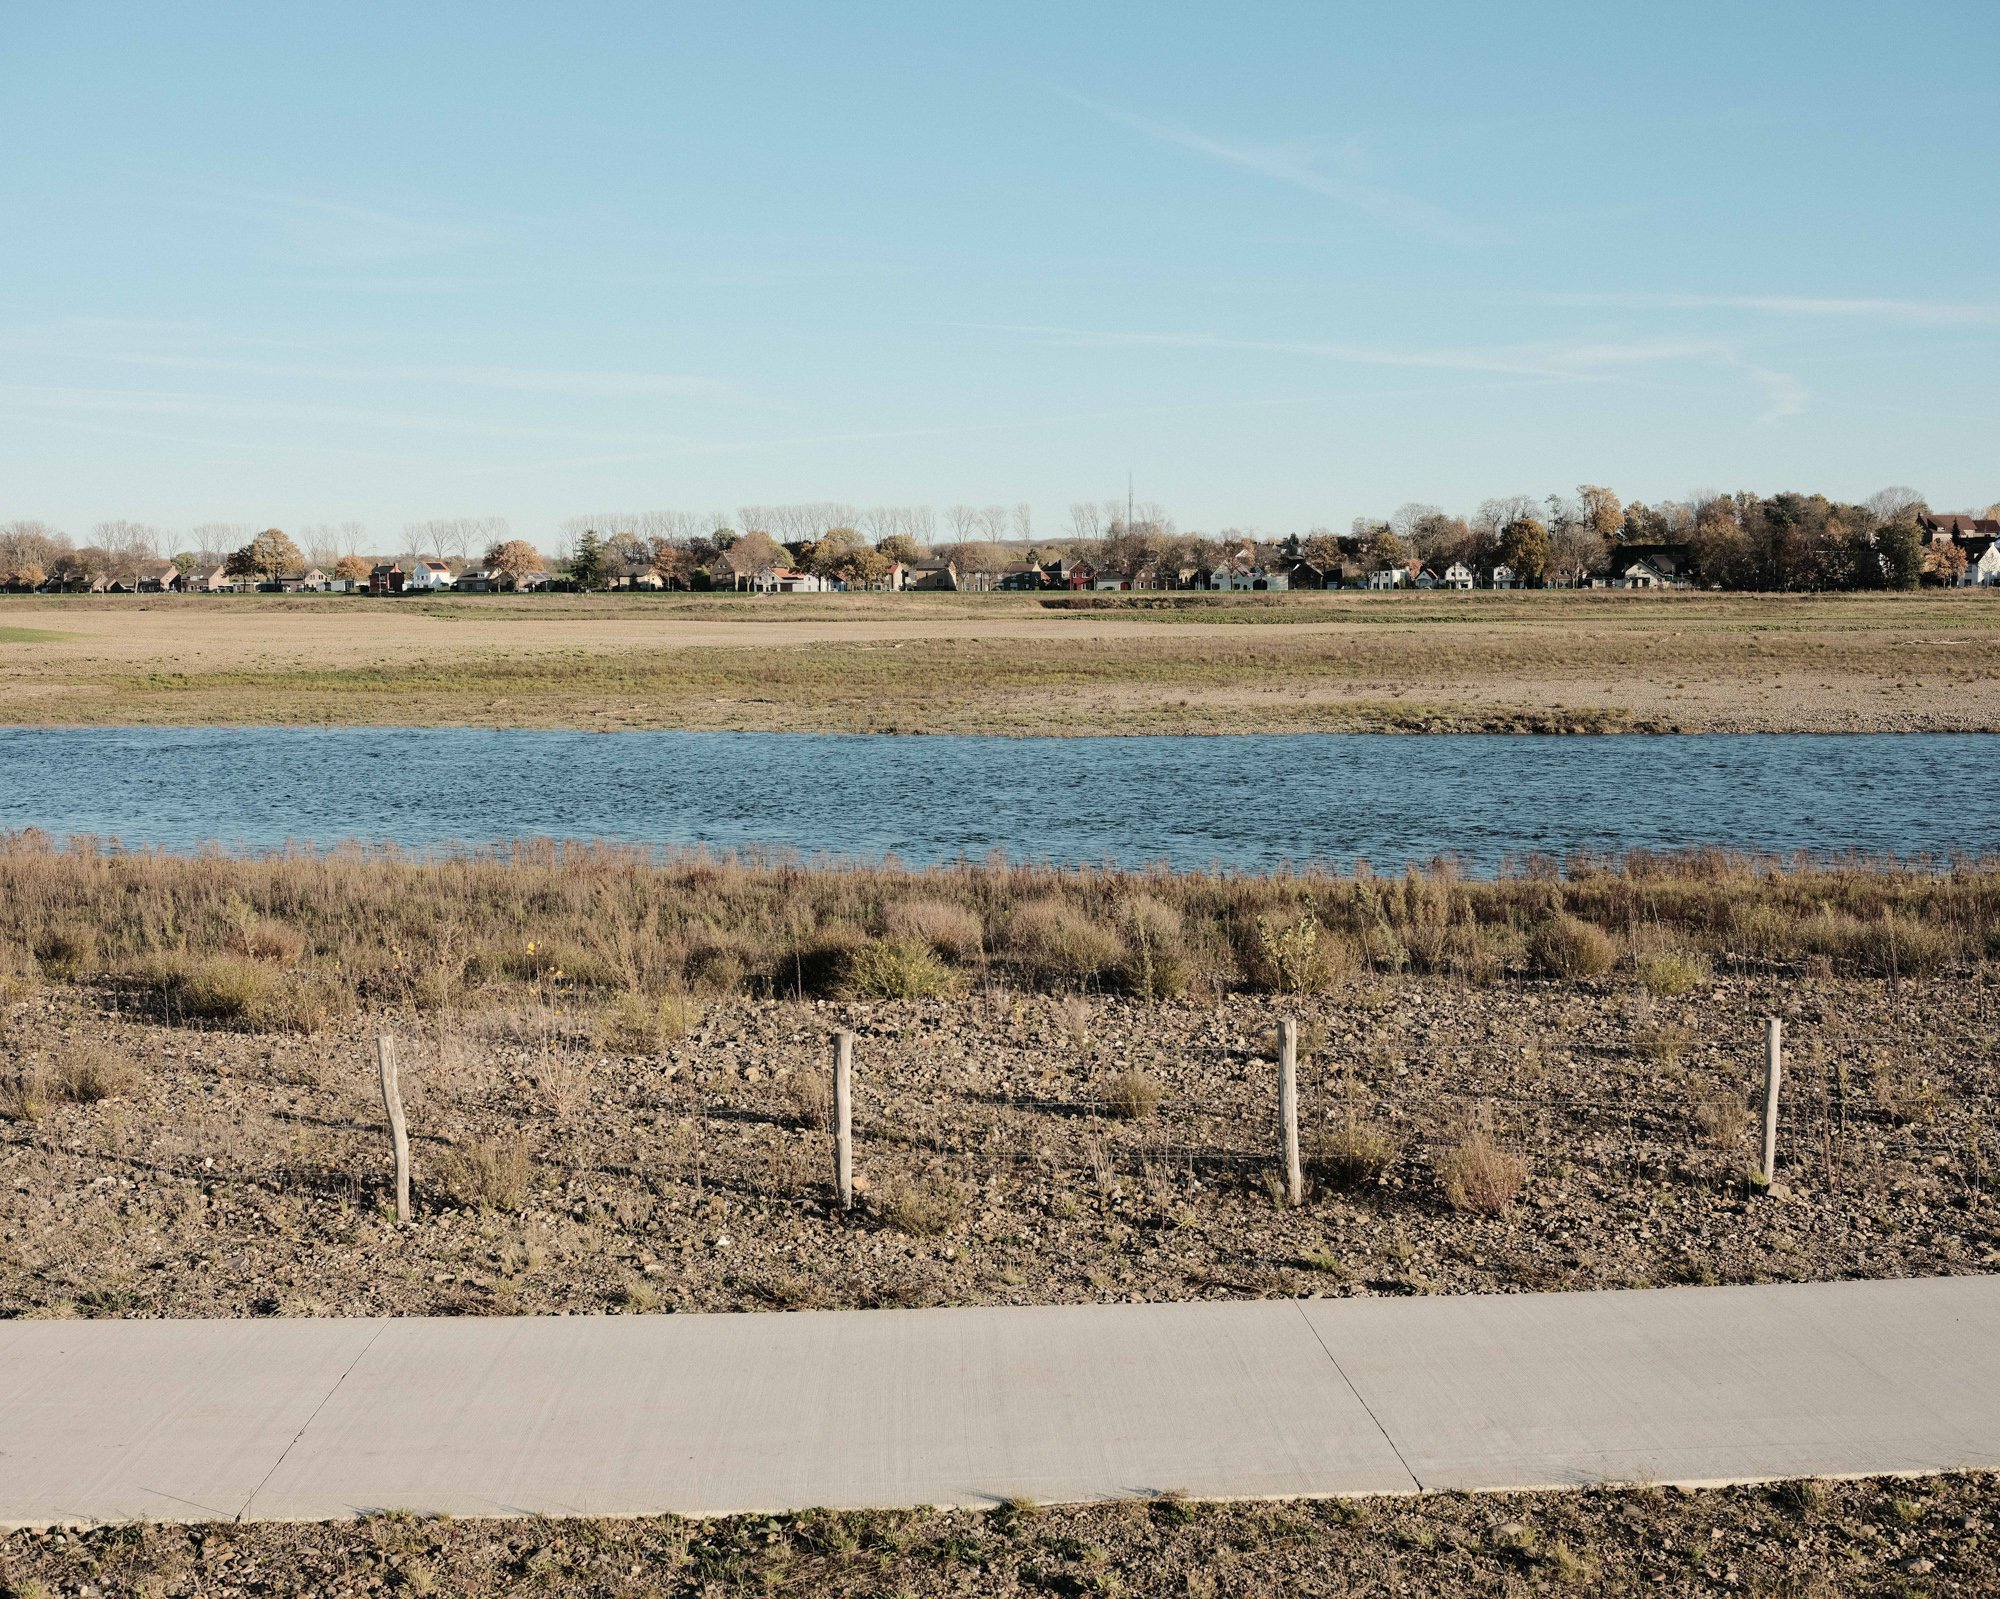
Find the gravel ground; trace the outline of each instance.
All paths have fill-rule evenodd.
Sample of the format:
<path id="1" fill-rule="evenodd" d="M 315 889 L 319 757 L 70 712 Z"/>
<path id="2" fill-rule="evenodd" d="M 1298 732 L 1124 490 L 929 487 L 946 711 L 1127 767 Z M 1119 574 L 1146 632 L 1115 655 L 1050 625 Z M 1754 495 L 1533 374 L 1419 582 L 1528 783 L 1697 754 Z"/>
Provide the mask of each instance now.
<path id="1" fill-rule="evenodd" d="M 2000 1593 L 1995 1534 L 2000 1488 L 1989 1475 L 1924 1480 L 1786 1484 L 1693 1492 L 1642 1490 L 1213 1505 L 1168 1498 L 1058 1509 L 1010 1505 L 990 1513 L 917 1511 L 688 1522 L 678 1520 L 453 1522 L 394 1515 L 340 1523 L 114 1527 L 79 1533 L 17 1533 L 0 1540 L 0 1592 L 16 1597 L 444 1594 L 651 1595 L 1183 1595 L 1196 1599 L 1337 1595 L 1469 1596 L 1534 1594 L 1761 1595 L 1822 1599 L 1859 1595 L 1978 1595 Z"/>
<path id="2" fill-rule="evenodd" d="M 1613 985 L 1376 980 L 1294 1003 L 1312 1048 L 1300 1071 L 1310 1190 L 1302 1209 L 1282 1208 L 1271 1191 L 1275 1074 L 1263 1039 L 1279 1001 L 1158 1004 L 979 994 L 956 1000 L 855 1005 L 717 1002 L 687 1037 L 649 1058 L 607 1052 L 592 1016 L 547 1009 L 397 1019 L 415 1151 L 416 1220 L 402 1229 L 387 1211 L 386 1137 L 365 1030 L 297 1037 L 171 1028 L 113 1013 L 110 994 L 51 984 L 6 1009 L 0 1073 L 80 1083 L 91 1103 L 51 1095 L 0 1122 L 0 1314 L 149 1316 L 571 1313 L 1537 1290 L 1981 1272 L 2000 1264 L 1999 991 L 1991 970 L 1927 980 L 1720 978 L 1679 999 L 1652 999 Z M 857 1165 L 865 1190 L 851 1215 L 831 1203 L 825 1114 L 827 1035 L 842 1024 L 857 1031 Z M 1762 1015 L 1790 1018 L 1780 1195 L 1750 1189 Z M 1344 1178 L 1329 1157 L 1353 1126 L 1378 1133 L 1387 1165 Z M 1477 1134 L 1502 1157 L 1459 1172 L 1452 1152 Z"/>

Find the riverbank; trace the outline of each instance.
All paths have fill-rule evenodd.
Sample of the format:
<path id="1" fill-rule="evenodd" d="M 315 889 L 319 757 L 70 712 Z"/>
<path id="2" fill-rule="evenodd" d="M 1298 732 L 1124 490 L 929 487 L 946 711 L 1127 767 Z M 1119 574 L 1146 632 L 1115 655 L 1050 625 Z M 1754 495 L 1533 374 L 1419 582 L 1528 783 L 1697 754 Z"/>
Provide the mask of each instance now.
<path id="1" fill-rule="evenodd" d="M 1051 605 L 1034 596 L 459 596 L 426 601 L 274 596 L 27 598 L 2 602 L 0 722 L 15 725 L 394 725 L 992 733 L 2000 731 L 2000 606 L 1989 591 L 1892 595 L 1548 593 L 1170 596 L 1196 604 L 1152 605 L 1148 596 L 1080 596 Z"/>
<path id="2" fill-rule="evenodd" d="M 676 1518 L 480 1521 L 379 1515 L 352 1522 L 148 1525 L 0 1536 L 0 1582 L 15 1594 L 356 1596 L 387 1591 L 479 1595 L 529 1590 L 554 1596 L 701 1595 L 732 1591 L 836 1596 L 996 1594 L 1248 1596 L 1407 1593 L 1453 1598 L 1517 1592 L 1701 1595 L 1982 1595 L 2000 1592 L 2000 1563 L 1993 1560 L 2000 1487 L 1989 1474 L 1913 1480 L 1811 1481 L 1696 1491 L 1646 1489 L 1220 1504 L 1161 1497 L 1065 1508 L 1012 1503 L 991 1512 L 913 1510 L 689 1521 Z"/>

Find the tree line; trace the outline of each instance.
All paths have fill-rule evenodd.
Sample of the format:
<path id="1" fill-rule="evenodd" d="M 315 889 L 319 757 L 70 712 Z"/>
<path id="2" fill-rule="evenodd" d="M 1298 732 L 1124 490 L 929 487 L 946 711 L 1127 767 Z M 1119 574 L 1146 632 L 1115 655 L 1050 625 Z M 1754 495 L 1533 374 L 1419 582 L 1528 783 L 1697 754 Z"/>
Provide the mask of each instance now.
<path id="1" fill-rule="evenodd" d="M 570 518 L 558 528 L 552 560 L 497 517 L 444 518 L 406 524 L 394 555 L 359 554 L 368 532 L 359 522 L 308 525 L 293 534 L 239 524 L 201 523 L 176 539 L 156 527 L 129 521 L 100 522 L 81 545 L 44 522 L 0 523 L 0 583 L 17 588 L 57 582 L 134 581 L 180 541 L 170 561 L 181 572 L 222 568 L 231 576 L 270 581 L 312 566 L 361 582 L 378 560 L 438 559 L 459 569 L 478 563 L 517 582 L 543 573 L 586 587 L 608 586 L 650 574 L 675 587 L 707 587 L 721 569 L 783 564 L 851 585 L 880 581 L 899 563 L 948 562 L 962 574 L 995 574 L 1025 558 L 1081 560 L 1118 570 L 1197 570 L 1242 555 L 1275 560 L 1279 543 L 1251 528 L 1184 533 L 1157 503 L 1107 500 L 1073 503 L 1064 532 L 1037 540 L 1029 505 L 857 505 L 832 501 L 740 506 L 734 511 L 603 512 Z M 1480 573 L 1505 563 L 1525 582 L 1568 582 L 1606 569 L 1620 548 L 1678 547 L 1705 584 L 1745 590 L 1819 590 L 1914 586 L 1927 577 L 1952 580 L 1953 550 L 1928 546 L 1918 520 L 1929 508 L 1916 490 L 1893 486 L 1854 504 L 1815 494 L 1696 493 L 1683 500 L 1625 502 L 1608 487 L 1583 483 L 1570 495 L 1489 497 L 1467 516 L 1409 501 L 1386 517 L 1358 516 L 1343 535 L 1321 525 L 1289 537 L 1283 549 L 1331 573 L 1422 563 L 1440 571 L 1457 561 Z"/>

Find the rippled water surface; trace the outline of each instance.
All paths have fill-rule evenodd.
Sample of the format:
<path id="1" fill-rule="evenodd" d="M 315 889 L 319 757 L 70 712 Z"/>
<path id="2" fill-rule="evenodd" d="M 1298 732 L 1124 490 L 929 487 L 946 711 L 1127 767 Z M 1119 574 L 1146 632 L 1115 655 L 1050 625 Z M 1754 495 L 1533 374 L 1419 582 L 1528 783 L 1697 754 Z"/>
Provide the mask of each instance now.
<path id="1" fill-rule="evenodd" d="M 1978 735 L 1585 737 L 1321 735 L 1048 739 L 367 729 L 0 730 L 0 827 L 94 834 L 182 849 L 213 841 L 248 847 L 355 839 L 428 847 L 532 836 L 618 839 L 673 846 L 752 846 L 922 863 L 1003 851 L 1012 858 L 1253 868 L 1364 858 L 1382 868 L 1451 853 L 1477 871 L 1527 853 L 1722 846 L 1751 849 L 1951 854 L 2000 847 L 2000 739 Z"/>

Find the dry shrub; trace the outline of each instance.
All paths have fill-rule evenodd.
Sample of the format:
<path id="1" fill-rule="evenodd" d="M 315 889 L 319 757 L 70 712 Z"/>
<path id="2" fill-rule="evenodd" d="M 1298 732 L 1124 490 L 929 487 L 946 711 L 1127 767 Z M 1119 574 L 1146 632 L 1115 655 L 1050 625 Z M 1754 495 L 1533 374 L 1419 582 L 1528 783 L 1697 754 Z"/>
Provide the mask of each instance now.
<path id="1" fill-rule="evenodd" d="M 517 1135 L 471 1140 L 444 1153 L 439 1162 L 440 1187 L 454 1201 L 465 1206 L 509 1212 L 520 1209 L 529 1191 L 533 1165 L 525 1139 Z"/>
<path id="2" fill-rule="evenodd" d="M 768 981 L 772 994 L 782 996 L 832 998 L 848 991 L 853 965 L 871 940 L 862 929 L 848 924 L 835 924 L 822 928 L 792 945 L 768 970 Z"/>
<path id="3" fill-rule="evenodd" d="M 1377 1181 L 1397 1157 L 1399 1150 L 1396 1141 L 1388 1131 L 1350 1114 L 1346 1122 L 1318 1140 L 1310 1156 L 1310 1164 L 1316 1176 L 1330 1186 L 1341 1189 L 1354 1189 Z"/>
<path id="4" fill-rule="evenodd" d="M 1109 1076 L 1100 1086 L 1099 1099 L 1107 1114 L 1120 1119 L 1138 1121 L 1150 1118 L 1158 1109 L 1164 1096 L 1163 1086 L 1141 1070 L 1127 1069 Z"/>
<path id="5" fill-rule="evenodd" d="M 698 1003 L 683 994 L 651 995 L 627 990 L 601 1020 L 595 1032 L 601 1046 L 633 1054 L 652 1054 L 687 1036 L 701 1018 Z"/>
<path id="6" fill-rule="evenodd" d="M 1056 1025 L 1075 1049 L 1082 1050 L 1091 1044 L 1091 1027 L 1095 1013 L 1092 1004 L 1081 996 L 1069 996 L 1052 1003 L 1052 1015 Z"/>
<path id="7" fill-rule="evenodd" d="M 938 952 L 955 960 L 963 961 L 976 958 L 984 947 L 984 924 L 976 913 L 960 905 L 933 898 L 918 898 L 894 902 L 885 911 L 884 924 L 889 935 L 895 939 L 920 941 Z"/>
<path id="8" fill-rule="evenodd" d="M 0 940 L 0 1005 L 12 1003 L 26 998 L 33 991 L 38 975 L 36 962 L 30 950 L 9 941 Z"/>
<path id="9" fill-rule="evenodd" d="M 882 1219 L 889 1225 L 911 1236 L 928 1237 L 955 1231 L 961 1224 L 965 1208 L 965 1196 L 957 1184 L 941 1173 L 930 1173 L 912 1178 L 891 1180 L 875 1202 Z"/>
<path id="10" fill-rule="evenodd" d="M 1531 951 L 1537 968 L 1547 975 L 1572 981 L 1582 981 L 1601 977 L 1612 969 L 1617 957 L 1616 943 L 1604 930 L 1594 924 L 1567 914 L 1558 914 L 1536 929 L 1531 944 Z"/>
<path id="11" fill-rule="evenodd" d="M 50 1097 L 71 1103 L 90 1104 L 131 1093 L 137 1085 L 137 1076 L 129 1063 L 98 1044 L 78 1041 L 63 1051 L 48 1079 Z"/>
<path id="12" fill-rule="evenodd" d="M 826 1071 L 796 1071 L 788 1074 L 781 1080 L 781 1090 L 798 1123 L 806 1128 L 830 1132 L 832 1125 L 832 1083 L 830 1069 Z"/>
<path id="13" fill-rule="evenodd" d="M 152 962 L 143 975 L 161 987 L 169 1012 L 179 1019 L 212 1022 L 254 1030 L 316 1032 L 354 1011 L 356 1001 L 352 989 L 329 974 L 282 974 L 262 963 L 237 954 L 200 957 L 163 956 Z"/>
<path id="14" fill-rule="evenodd" d="M 99 940 L 96 928 L 86 924 L 60 924 L 43 930 L 34 943 L 34 955 L 40 966 L 52 976 L 64 979 L 75 979 L 86 975 L 97 967 L 99 959 Z"/>
<path id="15" fill-rule="evenodd" d="M 1870 1075 L 1871 1093 L 1882 1110 L 1898 1125 L 1908 1126 L 1928 1123 L 1935 1118 L 1942 1105 L 1943 1093 L 1933 1079 L 1917 1071 L 1884 1062 L 1873 1064 Z"/>
<path id="16" fill-rule="evenodd" d="M 1692 1029 L 1676 1023 L 1662 1022 L 1641 1028 L 1635 1033 L 1634 1044 L 1638 1052 L 1657 1067 L 1670 1070 L 1681 1062 L 1693 1040 Z"/>
<path id="17" fill-rule="evenodd" d="M 307 941 L 303 934 L 286 924 L 265 918 L 248 917 L 234 929 L 227 943 L 228 951 L 252 959 L 283 965 L 296 963 L 305 953 Z"/>
<path id="18" fill-rule="evenodd" d="M 1047 896 L 1023 903 L 1015 912 L 1007 931 L 1008 954 L 1028 975 L 1044 981 L 1087 981 L 1122 965 L 1128 952 L 1118 934 L 1058 896 Z"/>
<path id="19" fill-rule="evenodd" d="M 1809 952 L 1826 956 L 1837 966 L 1857 973 L 1893 978 L 1931 976 L 1949 967 L 1958 955 L 1958 940 L 1949 929 L 1888 912 L 1870 921 L 1827 911 L 1804 925 L 1801 942 Z"/>
<path id="20" fill-rule="evenodd" d="M 1749 1107 L 1741 1095 L 1724 1092 L 1715 1094 L 1698 1102 L 1694 1108 L 1694 1121 L 1703 1139 L 1720 1150 L 1729 1151 L 1739 1148 L 1749 1128 L 1751 1119 Z"/>
<path id="21" fill-rule="evenodd" d="M 1503 1213 L 1511 1206 L 1528 1177 L 1528 1165 L 1521 1157 L 1498 1147 L 1484 1132 L 1475 1132 L 1446 1152 L 1436 1168 L 1446 1197 L 1453 1209 L 1489 1214 Z"/>
<path id="22" fill-rule="evenodd" d="M 917 938 L 891 938 L 874 940 L 849 954 L 845 985 L 847 993 L 858 998 L 895 999 L 917 999 L 950 993 L 956 986 L 956 974 L 937 955 L 930 944 Z"/>
<path id="23" fill-rule="evenodd" d="M 0 1114 L 13 1122 L 38 1121 L 49 1110 L 51 1094 L 47 1075 L 39 1065 L 29 1063 L 0 1077 Z"/>

